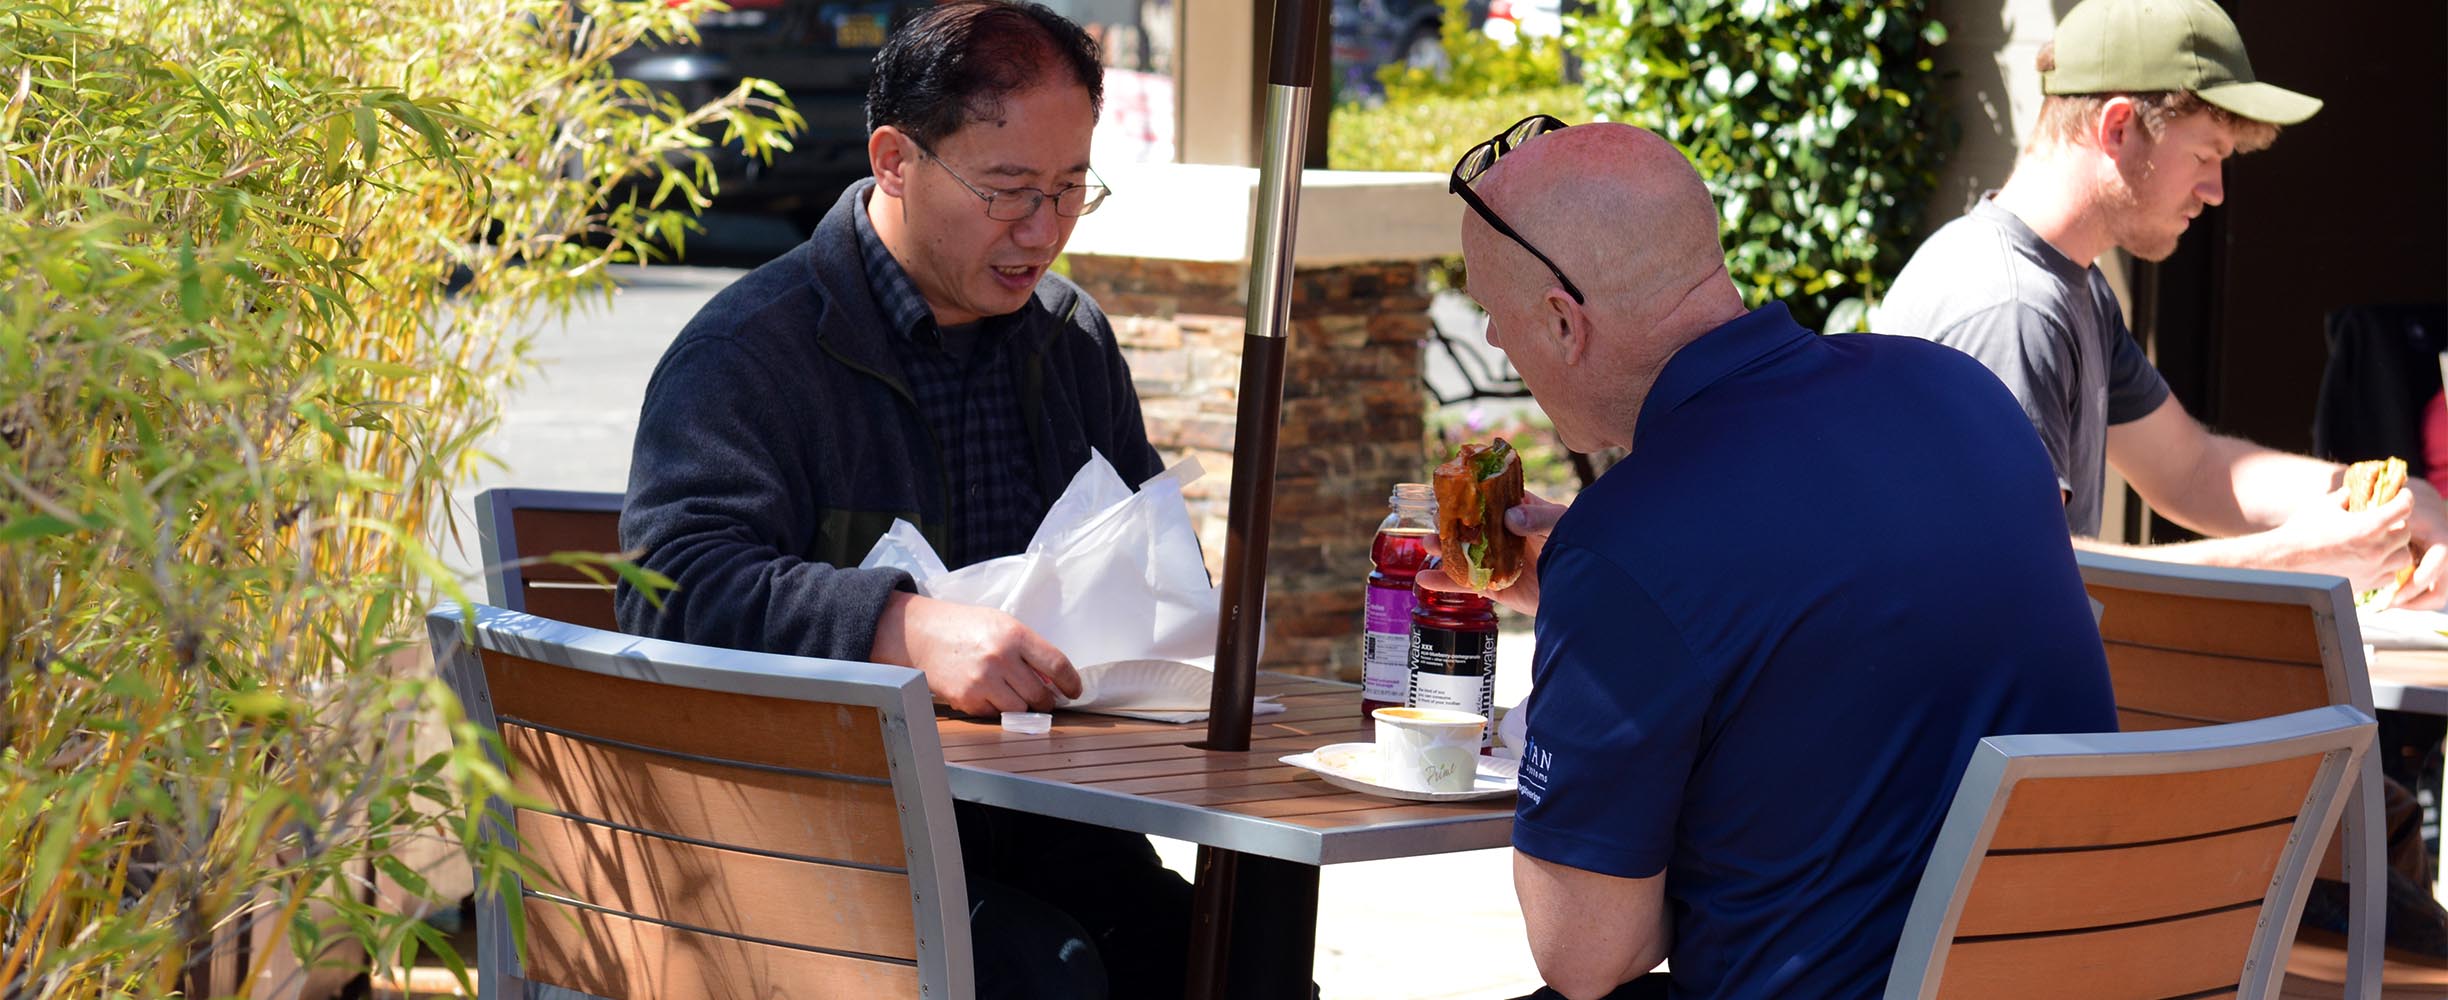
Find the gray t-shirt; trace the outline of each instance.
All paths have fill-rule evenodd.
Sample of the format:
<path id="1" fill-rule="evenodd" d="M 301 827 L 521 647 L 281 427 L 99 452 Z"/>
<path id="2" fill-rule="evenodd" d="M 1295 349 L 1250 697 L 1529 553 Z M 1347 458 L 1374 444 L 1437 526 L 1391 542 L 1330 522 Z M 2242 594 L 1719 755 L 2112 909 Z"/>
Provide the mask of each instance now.
<path id="1" fill-rule="evenodd" d="M 2041 438 L 2067 494 L 2066 517 L 2070 532 L 2091 537 L 2099 533 L 2105 477 L 2105 428 L 2145 417 L 2167 400 L 2169 389 L 2128 330 L 2112 290 L 2099 268 L 2078 266 L 2011 213 L 1984 196 L 1966 215 L 1944 226 L 1919 247 L 1872 318 L 1873 331 L 1919 337 L 1955 347 L 1981 361 L 2015 394 Z"/>

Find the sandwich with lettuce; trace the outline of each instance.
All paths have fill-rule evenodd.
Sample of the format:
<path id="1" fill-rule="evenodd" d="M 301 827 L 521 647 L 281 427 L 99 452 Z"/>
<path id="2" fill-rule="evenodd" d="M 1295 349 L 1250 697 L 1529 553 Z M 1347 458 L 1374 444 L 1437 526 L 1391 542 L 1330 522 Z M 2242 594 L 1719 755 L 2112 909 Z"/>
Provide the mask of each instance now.
<path id="1" fill-rule="evenodd" d="M 1432 485 L 1438 504 L 1437 521 L 1444 569 L 1452 580 L 1473 590 L 1492 593 L 1513 586 L 1523 569 L 1525 540 L 1504 527 L 1504 512 L 1521 503 L 1525 490 L 1520 456 L 1504 438 L 1496 438 L 1492 444 L 1465 443 L 1453 458 L 1435 468 Z"/>

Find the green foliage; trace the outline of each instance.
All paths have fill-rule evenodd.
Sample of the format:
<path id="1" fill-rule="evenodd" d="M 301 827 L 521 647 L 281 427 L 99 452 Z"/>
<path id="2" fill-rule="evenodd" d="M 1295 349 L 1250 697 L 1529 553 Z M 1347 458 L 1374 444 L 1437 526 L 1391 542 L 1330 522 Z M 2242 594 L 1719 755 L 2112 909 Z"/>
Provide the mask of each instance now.
<path id="1" fill-rule="evenodd" d="M 1449 172 L 1464 150 L 1533 112 L 1561 113 L 1569 118 L 1583 98 L 1578 88 L 1552 86 L 1546 89 L 1478 97 L 1417 96 L 1371 108 L 1355 103 L 1338 104 L 1331 112 L 1328 135 L 1328 159 L 1331 169 Z"/>
<path id="2" fill-rule="evenodd" d="M 1790 302 L 1802 323 L 1829 330 L 1854 330 L 1905 260 L 1926 202 L 1936 187 L 1935 167 L 1955 143 L 1956 126 L 1938 110 L 1931 50 L 1946 39 L 1928 0 L 1595 0 L 1586 15 L 1567 18 L 1567 44 L 1582 55 L 1588 105 L 1596 116 L 1651 128 L 1686 150 L 1722 204 L 1721 225 L 1733 277 L 1755 304 L 1773 299 Z"/>
<path id="3" fill-rule="evenodd" d="M 764 156 L 798 120 L 761 81 L 695 110 L 610 77 L 607 59 L 643 39 L 683 35 L 706 2 L 322 0 L 0 0 L 0 606 L 0 839 L 19 848 L 0 857 L 0 996 L 236 996 L 285 961 L 386 961 L 439 940 L 401 900 L 434 893 L 399 854 L 422 841 L 469 842 L 475 802 L 505 785 L 486 757 L 428 727 L 467 727 L 413 647 L 434 588 L 461 597 L 422 538 L 449 521 L 448 487 L 469 475 L 502 387 L 519 373 L 534 314 L 610 292 L 604 265 L 680 239 L 712 181 L 700 151 L 724 134 Z M 267 930 L 283 935 L 233 978 L 207 974 L 216 947 Z M 481 878 L 500 878 L 515 858 L 476 857 Z M 646 184 L 604 208 L 629 173 Z M 457 295 L 441 285 L 455 267 L 471 277 Z M 370 870 L 391 899 L 365 902 Z"/>
<path id="4" fill-rule="evenodd" d="M 1379 68 L 1377 76 L 1386 89 L 1386 104 L 1399 105 L 1427 98 L 1500 98 L 1526 91 L 1556 87 L 1563 82 L 1561 44 L 1557 38 L 1525 37 L 1510 43 L 1499 42 L 1471 26 L 1464 0 L 1441 0 L 1440 41 L 1446 57 L 1443 67 L 1413 67 L 1397 61 Z"/>

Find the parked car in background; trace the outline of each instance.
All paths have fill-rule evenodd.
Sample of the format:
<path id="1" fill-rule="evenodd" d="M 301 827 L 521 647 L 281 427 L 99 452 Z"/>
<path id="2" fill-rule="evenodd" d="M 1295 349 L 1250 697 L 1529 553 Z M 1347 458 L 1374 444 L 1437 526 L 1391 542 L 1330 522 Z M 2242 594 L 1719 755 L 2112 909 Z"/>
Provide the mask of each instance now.
<path id="1" fill-rule="evenodd" d="M 792 140 L 795 148 L 767 165 L 727 148 L 711 151 L 723 204 L 782 214 L 809 229 L 847 184 L 868 173 L 864 103 L 874 55 L 890 33 L 932 0 L 725 0 L 732 10 L 708 13 L 698 18 L 699 41 L 635 49 L 615 60 L 615 73 L 674 95 L 692 107 L 732 91 L 744 77 L 774 80 L 785 92 L 807 124 Z"/>
<path id="2" fill-rule="evenodd" d="M 889 36 L 936 0 L 725 0 L 731 9 L 698 16 L 699 41 L 635 49 L 615 59 L 614 72 L 696 105 L 730 92 L 745 77 L 771 80 L 783 89 L 806 124 L 792 137 L 793 149 L 763 164 L 728 146 L 709 150 L 719 185 L 717 211 L 784 218 L 802 233 L 812 228 L 847 184 L 867 175 L 865 102 L 875 54 Z M 1184 0 L 1043 0 L 1055 11 L 1083 26 L 1105 51 L 1107 107 L 1099 125 L 1099 156 L 1110 160 L 1171 160 L 1174 148 L 1172 72 L 1174 10 Z M 1435 0 L 1408 0 L 1434 12 Z"/>
<path id="3" fill-rule="evenodd" d="M 1508 44 L 1522 37 L 1554 38 L 1561 35 L 1564 0 L 1488 0 L 1485 16 L 1481 26 L 1482 33 L 1497 41 Z"/>
<path id="4" fill-rule="evenodd" d="M 1377 100 L 1384 94 L 1376 73 L 1385 65 L 1404 65 L 1416 68 L 1438 68 L 1449 63 L 1440 36 L 1444 5 L 1437 0 L 1334 0 L 1330 10 L 1333 76 L 1338 100 Z M 1475 28 L 1486 18 L 1491 0 L 1470 0 L 1465 6 Z"/>

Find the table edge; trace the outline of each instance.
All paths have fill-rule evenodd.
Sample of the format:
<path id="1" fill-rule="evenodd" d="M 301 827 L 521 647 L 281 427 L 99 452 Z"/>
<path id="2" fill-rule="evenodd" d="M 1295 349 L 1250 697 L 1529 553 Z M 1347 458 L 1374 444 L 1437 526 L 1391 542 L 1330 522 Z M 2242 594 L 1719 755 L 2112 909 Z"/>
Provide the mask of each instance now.
<path id="1" fill-rule="evenodd" d="M 1207 846 L 1316 866 L 1510 846 L 1511 812 L 1496 812 L 1475 816 L 1410 820 L 1345 830 L 1328 830 L 1198 806 L 953 763 L 946 767 L 955 799 L 1185 841 Z"/>

